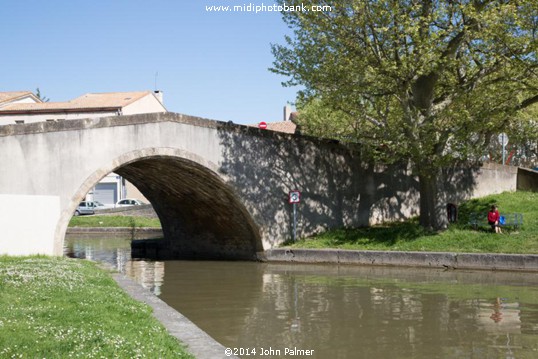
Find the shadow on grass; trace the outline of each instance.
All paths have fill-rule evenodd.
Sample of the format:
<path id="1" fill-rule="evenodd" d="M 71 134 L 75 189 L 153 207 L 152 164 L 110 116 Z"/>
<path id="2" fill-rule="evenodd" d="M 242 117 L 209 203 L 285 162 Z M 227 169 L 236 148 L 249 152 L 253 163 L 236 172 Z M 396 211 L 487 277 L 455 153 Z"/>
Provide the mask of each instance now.
<path id="1" fill-rule="evenodd" d="M 462 203 L 459 208 L 458 222 L 451 224 L 447 230 L 441 233 L 432 233 L 420 227 L 418 217 L 405 222 L 389 223 L 370 227 L 330 230 L 313 237 L 303 239 L 294 244 L 289 242 L 284 244 L 300 248 L 332 248 L 378 250 L 393 250 L 454 252 L 523 253 L 538 253 L 538 213 L 536 205 L 538 198 L 537 194 L 525 192 L 510 193 L 506 192 L 477 199 L 473 199 Z M 501 236 L 493 234 L 491 228 L 487 223 L 487 214 L 492 204 L 498 205 L 501 214 L 519 212 L 525 215 L 525 224 L 518 228 L 508 225 L 503 227 Z M 469 222 L 469 217 L 472 212 L 483 214 L 483 219 L 477 229 L 473 228 Z"/>
<path id="2" fill-rule="evenodd" d="M 492 231 L 489 225 L 482 225 L 475 229 L 471 228 L 469 221 L 471 213 L 475 213 L 479 214 L 480 218 L 487 218 L 488 213 L 492 205 L 498 206 L 500 199 L 494 196 L 487 196 L 487 197 L 469 200 L 463 203 L 459 208 L 458 221 L 455 225 L 456 228 L 462 230 L 472 230 L 477 232 L 486 233 L 491 233 Z M 509 232 L 513 231 L 512 227 L 502 228 Z"/>
<path id="3" fill-rule="evenodd" d="M 461 204 L 458 211 L 458 226 L 464 226 L 468 225 L 469 219 L 471 213 L 481 213 L 487 216 L 487 212 L 491 209 L 491 205 L 497 205 L 499 199 L 489 196 L 484 198 L 474 199 L 469 200 Z"/>
<path id="4" fill-rule="evenodd" d="M 354 245 L 378 245 L 391 246 L 397 243 L 409 242 L 421 237 L 428 236 L 435 236 L 437 233 L 429 232 L 420 226 L 417 219 L 413 219 L 405 222 L 389 223 L 377 226 L 352 229 L 340 229 L 320 234 L 312 239 L 322 241 L 331 246 Z"/>

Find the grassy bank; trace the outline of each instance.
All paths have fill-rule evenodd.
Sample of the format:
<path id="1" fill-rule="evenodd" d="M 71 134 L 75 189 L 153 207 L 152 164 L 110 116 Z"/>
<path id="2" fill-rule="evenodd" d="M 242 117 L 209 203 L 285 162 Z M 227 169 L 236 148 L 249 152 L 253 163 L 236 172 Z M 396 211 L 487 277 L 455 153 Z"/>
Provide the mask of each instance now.
<path id="1" fill-rule="evenodd" d="M 94 215 L 90 216 L 73 216 L 68 227 L 141 227 L 162 228 L 158 218 L 137 217 L 131 216 L 115 216 Z"/>
<path id="2" fill-rule="evenodd" d="M 176 339 L 168 334 L 158 321 L 151 316 L 151 308 L 132 299 L 119 288 L 111 277 L 93 263 L 80 260 L 40 257 L 0 257 L 0 358 L 156 358 L 160 357 L 191 358 Z"/>
<path id="3" fill-rule="evenodd" d="M 538 193 L 525 192 L 505 193 L 489 196 L 468 201 L 460 205 L 458 223 L 451 225 L 447 231 L 437 234 L 425 232 L 419 225 L 417 219 L 404 222 L 380 225 L 367 228 L 332 230 L 314 237 L 301 240 L 290 246 L 298 248 L 336 248 L 362 250 L 403 251 L 423 251 L 489 253 L 509 253 L 538 254 Z M 472 229 L 468 224 L 469 214 L 473 212 L 487 212 L 493 203 L 498 205 L 501 214 L 517 212 L 522 213 L 524 218 L 524 226 L 517 231 L 505 229 L 503 234 L 493 234 L 486 228 L 477 231 Z"/>

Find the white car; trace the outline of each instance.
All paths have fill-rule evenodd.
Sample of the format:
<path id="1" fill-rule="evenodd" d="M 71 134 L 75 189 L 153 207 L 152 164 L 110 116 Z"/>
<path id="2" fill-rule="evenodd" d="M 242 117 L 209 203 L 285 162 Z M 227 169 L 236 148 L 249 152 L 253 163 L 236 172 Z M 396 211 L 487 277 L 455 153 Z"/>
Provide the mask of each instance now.
<path id="1" fill-rule="evenodd" d="M 136 199 L 130 199 L 126 198 L 128 199 L 123 199 L 117 202 L 115 206 L 116 208 L 123 207 L 134 206 L 146 204 L 141 201 Z"/>
<path id="2" fill-rule="evenodd" d="M 93 204 L 94 203 L 83 201 L 81 202 L 80 202 L 77 208 L 74 213 L 74 216 L 77 216 L 87 214 L 94 214 L 95 208 Z"/>
<path id="3" fill-rule="evenodd" d="M 91 201 L 87 203 L 91 203 L 96 211 L 97 211 L 105 209 L 115 208 L 115 205 L 113 204 L 104 204 L 98 201 Z"/>

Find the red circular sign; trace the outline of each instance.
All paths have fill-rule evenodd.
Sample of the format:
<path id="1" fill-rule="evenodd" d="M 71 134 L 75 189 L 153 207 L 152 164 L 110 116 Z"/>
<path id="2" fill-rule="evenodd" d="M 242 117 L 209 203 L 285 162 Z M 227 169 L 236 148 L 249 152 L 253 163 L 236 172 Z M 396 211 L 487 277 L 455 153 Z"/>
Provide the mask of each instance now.
<path id="1" fill-rule="evenodd" d="M 261 129 L 266 129 L 267 127 L 267 123 L 263 121 L 259 123 L 258 127 Z"/>

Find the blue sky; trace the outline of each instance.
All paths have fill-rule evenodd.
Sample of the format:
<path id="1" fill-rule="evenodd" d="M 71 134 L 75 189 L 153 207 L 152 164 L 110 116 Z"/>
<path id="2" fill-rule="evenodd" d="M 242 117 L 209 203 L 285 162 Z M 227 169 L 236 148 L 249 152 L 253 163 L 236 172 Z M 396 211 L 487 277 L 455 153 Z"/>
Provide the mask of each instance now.
<path id="1" fill-rule="evenodd" d="M 49 1 L 4 1 L 0 15 L 0 32 L 2 36 L 0 63 L 0 91 L 35 90 L 38 86 L 42 93 L 53 101 L 65 101 L 90 92 L 107 92 L 153 90 L 157 71 L 157 88 L 163 91 L 165 104 L 169 111 L 244 124 L 265 121 L 281 121 L 283 105 L 295 100 L 296 89 L 282 87 L 281 83 L 285 78 L 267 71 L 272 65 L 271 43 L 284 43 L 284 35 L 291 33 L 277 12 L 254 13 L 250 12 L 206 12 L 206 5 L 261 5 L 263 1 L 217 0 L 159 0 L 153 1 L 127 0 Z M 263 4 L 272 4 L 272 0 L 264 0 Z"/>

